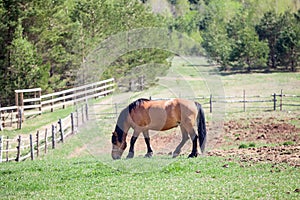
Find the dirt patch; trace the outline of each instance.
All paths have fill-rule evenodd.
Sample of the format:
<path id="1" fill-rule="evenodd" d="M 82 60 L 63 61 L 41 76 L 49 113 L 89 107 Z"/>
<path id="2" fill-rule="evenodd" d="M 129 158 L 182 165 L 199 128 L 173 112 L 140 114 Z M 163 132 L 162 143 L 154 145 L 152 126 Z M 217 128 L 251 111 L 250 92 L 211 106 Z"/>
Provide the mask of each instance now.
<path id="1" fill-rule="evenodd" d="M 237 159 L 240 163 L 242 167 L 250 163 L 265 162 L 270 162 L 274 164 L 286 163 L 292 166 L 299 167 L 300 167 L 300 145 L 294 145 L 286 146 L 282 145 L 280 146 L 268 147 L 266 146 L 255 148 L 236 149 L 224 150 L 215 150 L 208 152 L 208 156 L 213 156 L 230 157 L 227 159 L 232 160 Z"/>
<path id="2" fill-rule="evenodd" d="M 261 118 L 256 118 L 249 120 L 245 119 L 241 119 L 237 121 L 229 121 L 224 124 L 224 137 L 218 138 L 219 147 L 234 146 L 237 147 L 227 150 L 214 149 L 207 154 L 213 156 L 232 157 L 237 158 L 242 162 L 254 162 L 267 161 L 275 164 L 282 163 L 287 163 L 290 165 L 300 167 L 300 128 L 298 128 L 294 125 L 287 122 L 294 120 L 300 120 L 300 119 L 293 118 L 278 120 L 274 117 L 270 117 L 265 119 Z M 254 147 L 259 145 L 262 147 Z"/>
<path id="3" fill-rule="evenodd" d="M 289 121 L 295 119 L 291 119 L 281 120 L 278 121 L 274 118 L 270 118 L 264 119 L 260 118 L 256 118 L 249 121 L 245 119 L 241 119 L 238 121 L 230 121 L 225 123 L 224 126 L 225 135 L 228 141 L 229 142 L 223 141 L 222 143 L 227 145 L 236 143 L 240 141 L 249 142 L 254 142 L 270 144 L 279 143 L 283 143 L 288 141 L 298 143 L 299 139 L 300 128 L 298 128 L 294 125 L 287 123 Z"/>
<path id="4" fill-rule="evenodd" d="M 245 165 L 242 163 L 271 162 L 275 164 L 284 163 L 298 167 L 300 166 L 300 128 L 297 127 L 289 122 L 293 120 L 300 120 L 299 118 L 277 119 L 273 117 L 266 118 L 259 118 L 232 120 L 224 123 L 224 134 L 212 139 L 207 143 L 214 143 L 213 149 L 207 152 L 207 156 L 217 156 L 228 157 L 231 159 L 236 159 L 240 161 L 241 165 Z M 151 143 L 156 154 L 169 154 L 174 150 L 181 139 L 181 134 L 178 128 L 166 133 L 158 133 L 154 135 L 151 135 Z M 137 151 L 147 151 L 142 136 L 137 143 L 136 148 Z M 190 141 L 184 147 L 182 152 L 187 153 L 191 150 L 191 145 Z"/>

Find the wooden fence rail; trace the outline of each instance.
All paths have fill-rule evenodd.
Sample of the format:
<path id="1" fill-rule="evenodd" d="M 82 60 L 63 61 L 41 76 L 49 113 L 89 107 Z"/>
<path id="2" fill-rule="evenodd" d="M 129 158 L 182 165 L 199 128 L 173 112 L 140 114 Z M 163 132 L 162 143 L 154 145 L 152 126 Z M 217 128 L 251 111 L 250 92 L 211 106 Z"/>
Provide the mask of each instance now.
<path id="1" fill-rule="evenodd" d="M 15 161 L 19 162 L 25 160 L 29 158 L 32 160 L 38 157 L 42 154 L 46 154 L 49 148 L 55 149 L 57 143 L 64 143 L 66 138 L 72 135 L 77 133 L 78 127 L 85 123 L 88 113 L 88 105 L 86 104 L 79 109 L 76 109 L 76 111 L 63 119 L 59 119 L 56 123 L 50 125 L 43 130 L 38 130 L 34 133 L 24 135 L 20 135 L 16 138 L 11 139 L 0 135 L 0 163 L 3 162 Z M 79 117 L 73 117 L 77 115 Z"/>
<path id="2" fill-rule="evenodd" d="M 0 107 L 0 131 L 6 127 L 10 127 L 14 124 L 17 124 L 17 128 L 21 128 L 21 124 L 24 119 L 29 116 L 41 114 L 44 112 L 49 111 L 53 112 L 55 108 L 60 108 L 64 109 L 67 105 L 73 105 L 78 103 L 92 98 L 96 98 L 110 94 L 114 91 L 115 87 L 115 83 L 113 78 L 77 87 L 49 94 L 42 95 L 41 88 L 26 89 L 20 90 L 15 90 L 15 106 L 7 107 Z"/>
<path id="3" fill-rule="evenodd" d="M 246 92 L 244 90 L 243 95 L 239 96 L 228 96 L 224 97 L 209 95 L 211 96 L 193 97 L 180 97 L 184 98 L 197 101 L 202 104 L 203 108 L 208 110 L 210 113 L 217 112 L 215 106 L 220 103 L 226 105 L 226 112 L 233 112 L 260 111 L 270 111 L 281 110 L 279 111 L 288 110 L 300 110 L 300 95 L 277 94 L 273 94 L 266 96 L 259 95 L 251 96 L 246 96 Z M 110 104 L 104 103 L 95 103 L 93 105 L 95 110 L 99 110 L 102 107 L 106 107 L 106 110 L 100 113 L 89 114 L 93 115 L 103 118 L 116 118 L 124 107 L 125 108 L 128 105 L 124 103 L 114 103 Z M 168 99 L 170 98 L 150 98 L 149 99 L 157 100 Z"/>

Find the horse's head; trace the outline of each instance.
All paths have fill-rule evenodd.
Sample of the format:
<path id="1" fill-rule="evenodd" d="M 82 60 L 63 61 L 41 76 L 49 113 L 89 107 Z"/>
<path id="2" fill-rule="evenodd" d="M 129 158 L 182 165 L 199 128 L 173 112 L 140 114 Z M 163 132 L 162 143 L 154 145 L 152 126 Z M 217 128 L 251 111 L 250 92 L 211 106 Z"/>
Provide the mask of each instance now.
<path id="1" fill-rule="evenodd" d="M 118 134 L 115 130 L 112 134 L 112 154 L 111 154 L 113 159 L 120 159 L 123 153 L 127 146 L 126 139 L 126 134 Z"/>

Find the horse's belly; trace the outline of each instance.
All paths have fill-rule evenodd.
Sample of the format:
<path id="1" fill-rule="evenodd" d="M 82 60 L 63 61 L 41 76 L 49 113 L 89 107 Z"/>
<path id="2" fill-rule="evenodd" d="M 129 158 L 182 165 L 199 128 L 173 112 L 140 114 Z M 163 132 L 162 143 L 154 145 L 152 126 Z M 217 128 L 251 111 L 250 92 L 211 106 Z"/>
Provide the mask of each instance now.
<path id="1" fill-rule="evenodd" d="M 161 131 L 169 130 L 170 129 L 178 126 L 180 123 L 176 121 L 165 121 L 167 120 L 158 121 L 154 120 L 153 122 L 152 120 L 148 127 L 148 129 L 152 130 Z"/>

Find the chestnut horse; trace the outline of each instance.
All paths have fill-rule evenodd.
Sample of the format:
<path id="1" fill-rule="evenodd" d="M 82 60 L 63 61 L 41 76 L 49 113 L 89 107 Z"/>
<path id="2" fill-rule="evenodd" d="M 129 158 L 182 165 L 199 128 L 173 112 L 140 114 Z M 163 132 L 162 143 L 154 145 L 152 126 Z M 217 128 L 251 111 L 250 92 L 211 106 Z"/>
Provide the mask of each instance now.
<path id="1" fill-rule="evenodd" d="M 127 134 L 131 127 L 134 131 L 130 141 L 130 148 L 127 158 L 134 158 L 134 145 L 140 133 L 143 133 L 145 142 L 147 147 L 147 153 L 144 157 L 151 157 L 153 153 L 150 143 L 149 130 L 163 131 L 171 129 L 179 125 L 182 133 L 182 140 L 176 148 L 173 154 L 173 157 L 178 156 L 182 148 L 190 136 L 193 143 L 192 151 L 189 157 L 197 157 L 198 153 L 197 148 L 197 140 L 199 137 L 199 143 L 202 154 L 204 153 L 206 138 L 206 129 L 204 112 L 200 104 L 196 102 L 183 99 L 159 100 L 138 99 L 122 110 L 119 116 L 113 133 L 112 134 L 112 159 L 120 159 L 127 146 L 126 140 Z M 198 137 L 194 128 L 195 123 L 197 123 L 198 129 Z"/>

